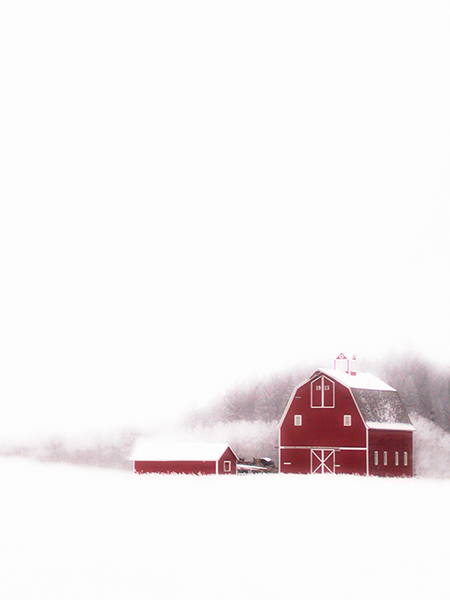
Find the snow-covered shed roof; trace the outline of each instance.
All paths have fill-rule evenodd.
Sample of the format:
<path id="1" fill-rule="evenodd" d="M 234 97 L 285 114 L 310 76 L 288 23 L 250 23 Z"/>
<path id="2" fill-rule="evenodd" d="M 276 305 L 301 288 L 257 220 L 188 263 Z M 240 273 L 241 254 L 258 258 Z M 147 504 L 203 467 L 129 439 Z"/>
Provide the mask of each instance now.
<path id="1" fill-rule="evenodd" d="M 362 372 L 351 375 L 345 372 L 329 369 L 319 369 L 311 376 L 311 380 L 317 374 L 323 374 L 332 378 L 349 388 L 367 426 L 374 429 L 391 429 L 414 430 L 407 411 L 397 391 L 386 383 L 371 374 Z"/>
<path id="2" fill-rule="evenodd" d="M 131 461 L 156 461 L 160 462 L 169 461 L 218 461 L 229 447 L 227 443 L 159 443 L 149 440 L 144 439 L 137 442 L 131 456 Z"/>

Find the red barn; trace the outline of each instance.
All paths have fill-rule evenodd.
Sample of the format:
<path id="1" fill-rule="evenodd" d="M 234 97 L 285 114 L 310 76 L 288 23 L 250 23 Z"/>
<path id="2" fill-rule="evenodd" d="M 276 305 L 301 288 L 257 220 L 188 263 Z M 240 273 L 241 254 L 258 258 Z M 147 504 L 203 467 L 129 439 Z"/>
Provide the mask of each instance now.
<path id="1" fill-rule="evenodd" d="M 134 449 L 131 459 L 133 463 L 134 473 L 170 473 L 203 475 L 212 474 L 236 474 L 238 457 L 226 443 L 190 443 L 178 444 L 170 443 L 160 444 L 142 440 Z"/>
<path id="2" fill-rule="evenodd" d="M 366 373 L 356 373 L 354 366 L 350 369 L 350 362 L 340 354 L 339 360 L 346 361 L 346 370 L 319 369 L 312 374 L 310 378 L 295 389 L 289 401 L 279 424 L 279 469 L 281 473 L 338 473 L 389 476 L 413 476 L 413 426 L 397 391 L 373 375 Z"/>

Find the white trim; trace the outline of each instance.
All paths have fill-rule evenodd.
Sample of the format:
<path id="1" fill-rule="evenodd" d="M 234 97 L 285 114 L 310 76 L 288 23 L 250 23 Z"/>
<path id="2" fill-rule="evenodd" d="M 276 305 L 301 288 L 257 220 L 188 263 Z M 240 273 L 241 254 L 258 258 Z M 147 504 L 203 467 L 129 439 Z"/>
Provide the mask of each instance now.
<path id="1" fill-rule="evenodd" d="M 302 426 L 302 416 L 301 414 L 297 414 L 295 415 L 294 416 L 294 426 L 297 427 Z"/>
<path id="2" fill-rule="evenodd" d="M 330 473 L 335 473 L 335 450 L 333 449 L 311 448 L 310 455 L 310 473 L 312 474 L 320 472 L 322 474 L 329 472 Z M 319 463 L 313 471 L 313 457 L 318 459 Z M 325 464 L 330 458 L 331 456 L 333 465 L 331 471 L 330 467 Z"/>
<path id="3" fill-rule="evenodd" d="M 297 386 L 295 387 L 287 404 L 283 413 L 277 426 L 280 429 L 285 419 L 293 401 L 299 388 L 308 383 L 311 381 L 311 377 L 302 382 Z M 301 399 L 301 396 L 299 396 L 299 399 Z"/>
<path id="4" fill-rule="evenodd" d="M 323 368 L 319 368 L 313 373 L 312 377 L 320 372 L 326 376 L 330 377 L 341 383 L 347 387 L 357 389 L 362 389 L 384 391 L 398 391 L 370 373 L 359 372 L 355 375 L 350 375 L 349 373 L 338 370 Z"/>
<path id="5" fill-rule="evenodd" d="M 280 450 L 282 449 L 286 450 L 309 449 L 315 448 L 318 449 L 332 449 L 337 451 L 344 450 L 352 450 L 365 451 L 367 447 L 333 447 L 327 446 L 321 447 L 316 445 L 314 446 L 280 446 Z"/>
<path id="6" fill-rule="evenodd" d="M 353 395 L 353 390 L 351 386 L 343 380 L 336 376 L 335 382 L 340 383 L 349 390 L 357 410 L 366 429 L 377 429 L 415 431 L 413 424 L 401 423 L 383 423 L 368 421 L 364 419 L 357 403 Z M 328 377 L 333 378 L 333 372 L 328 369 L 317 369 L 311 377 L 318 375 L 321 373 Z M 384 383 L 386 387 L 382 390 L 380 387 L 380 391 L 398 391 Z M 348 375 L 350 382 L 358 376 L 352 376 Z M 354 389 L 361 389 L 355 385 Z M 368 448 L 368 438 L 367 440 L 367 450 Z M 367 389 L 376 389 L 374 388 L 364 388 Z"/>
<path id="7" fill-rule="evenodd" d="M 415 427 L 411 424 L 403 423 L 387 423 L 375 422 L 367 421 L 367 426 L 371 429 L 387 430 L 406 431 L 415 431 Z"/>
<path id="8" fill-rule="evenodd" d="M 334 370 L 336 370 L 348 373 L 349 371 L 349 364 L 350 362 L 348 358 L 342 353 L 340 353 L 334 360 Z"/>
<path id="9" fill-rule="evenodd" d="M 323 408 L 323 375 L 312 380 L 310 384 L 310 407 L 313 408 Z M 313 405 L 314 397 L 314 386 L 317 386 L 317 382 L 319 382 L 320 398 L 320 406 L 315 406 Z"/>
<path id="10" fill-rule="evenodd" d="M 223 467 L 224 473 L 231 473 L 231 461 L 229 460 L 224 460 L 223 463 Z M 229 468 L 227 470 L 227 464 Z"/>
<path id="11" fill-rule="evenodd" d="M 352 416 L 347 414 L 346 413 L 343 417 L 343 426 L 346 427 L 351 427 L 352 425 Z"/>
<path id="12" fill-rule="evenodd" d="M 378 385 L 370 385 L 362 386 L 362 389 L 379 389 L 382 391 L 398 391 L 374 376 L 364 373 L 358 373 L 355 377 L 342 372 L 329 369 L 318 368 L 314 371 L 309 378 L 303 381 L 298 385 L 294 389 L 277 426 L 280 429 L 298 391 L 303 385 L 311 382 L 315 379 L 322 375 L 328 377 L 336 383 L 340 383 L 350 391 L 355 405 L 366 428 L 369 426 L 364 419 L 352 393 L 352 386 L 356 389 L 361 389 L 360 379 L 359 375 L 370 377 L 371 382 L 375 381 Z M 413 425 L 401 424 L 383 424 L 370 422 L 370 428 L 376 428 L 405 429 L 414 430 Z"/>
<path id="13" fill-rule="evenodd" d="M 370 465 L 369 446 L 369 430 L 367 426 L 366 427 L 366 476 L 368 476 L 370 472 Z"/>
<path id="14" fill-rule="evenodd" d="M 279 428 L 278 431 L 278 471 L 280 474 L 281 470 L 281 428 Z"/>
<path id="15" fill-rule="evenodd" d="M 324 375 L 320 375 L 322 376 L 317 377 L 310 382 L 310 407 L 313 409 L 320 409 L 335 408 L 335 381 Z M 313 406 L 313 387 L 319 379 L 321 380 L 320 387 L 321 396 L 320 400 L 321 402 L 320 406 Z M 331 383 L 332 387 L 332 405 L 325 405 L 325 379 Z"/>
<path id="16" fill-rule="evenodd" d="M 339 383 L 348 389 L 349 392 L 362 422 L 366 430 L 366 449 L 368 449 L 368 426 L 354 397 L 352 389 L 344 383 L 336 379 L 336 382 Z M 311 377 L 318 373 L 322 373 L 328 377 L 332 378 L 332 375 L 327 375 L 326 370 L 318 369 Z M 302 385 L 309 382 L 305 381 Z M 297 391 L 298 387 L 297 389 L 294 391 Z M 280 424 L 281 427 L 281 421 Z M 302 386 L 297 386 L 300 387 Z"/>
<path id="17" fill-rule="evenodd" d="M 348 391 L 349 390 L 351 397 L 360 417 L 363 424 L 366 429 L 366 446 L 368 449 L 368 440 L 367 431 L 368 429 L 367 424 L 356 401 L 353 395 L 352 389 L 347 387 Z"/>

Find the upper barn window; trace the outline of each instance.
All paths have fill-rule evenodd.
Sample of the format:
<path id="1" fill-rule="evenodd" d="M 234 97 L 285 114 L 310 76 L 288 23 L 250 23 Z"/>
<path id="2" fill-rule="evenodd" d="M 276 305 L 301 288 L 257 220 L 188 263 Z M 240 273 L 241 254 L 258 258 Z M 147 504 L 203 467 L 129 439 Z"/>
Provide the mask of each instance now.
<path id="1" fill-rule="evenodd" d="M 335 404 L 335 387 L 334 382 L 323 376 L 316 379 L 311 382 L 311 408 L 334 408 Z"/>

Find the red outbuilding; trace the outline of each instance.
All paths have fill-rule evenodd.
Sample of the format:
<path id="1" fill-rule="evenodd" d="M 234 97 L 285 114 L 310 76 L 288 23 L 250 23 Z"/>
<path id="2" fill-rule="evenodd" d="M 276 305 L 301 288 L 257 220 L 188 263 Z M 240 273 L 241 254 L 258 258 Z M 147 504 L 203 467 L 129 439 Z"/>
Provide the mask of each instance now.
<path id="1" fill-rule="evenodd" d="M 279 469 L 281 473 L 338 473 L 389 476 L 413 476 L 413 426 L 397 391 L 373 375 L 356 372 L 354 360 L 350 361 L 341 354 L 335 361 L 335 369 L 317 369 L 309 379 L 295 388 L 279 424 Z"/>
<path id="2" fill-rule="evenodd" d="M 141 440 L 136 446 L 131 457 L 135 473 L 169 473 L 202 475 L 213 474 L 236 474 L 238 458 L 228 444 L 224 443 L 166 443 L 162 444 Z"/>

